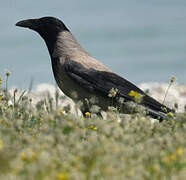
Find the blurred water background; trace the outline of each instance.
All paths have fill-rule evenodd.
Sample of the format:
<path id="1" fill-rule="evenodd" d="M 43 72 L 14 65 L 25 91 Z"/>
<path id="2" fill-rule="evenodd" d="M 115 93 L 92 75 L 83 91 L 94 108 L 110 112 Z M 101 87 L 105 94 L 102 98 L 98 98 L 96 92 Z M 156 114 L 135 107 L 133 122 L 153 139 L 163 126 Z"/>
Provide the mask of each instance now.
<path id="1" fill-rule="evenodd" d="M 12 72 L 9 82 L 9 86 L 16 86 L 20 88 L 28 88 L 32 78 L 35 86 L 41 83 L 46 83 L 55 84 L 52 72 L 51 64 L 48 52 L 43 40 L 39 37 L 38 33 L 14 26 L 17 21 L 29 18 L 36 18 L 44 16 L 54 16 L 60 18 L 66 24 L 84 48 L 93 56 L 101 61 L 111 69 L 134 83 L 151 82 L 168 82 L 171 75 L 177 76 L 178 83 L 186 83 L 186 0 L 119 0 L 115 1 L 111 0 L 92 1 L 78 0 L 79 1 L 71 0 L 40 0 L 36 1 L 14 0 L 1 0 L 0 7 L 0 77 L 4 77 L 4 70 L 7 69 Z"/>

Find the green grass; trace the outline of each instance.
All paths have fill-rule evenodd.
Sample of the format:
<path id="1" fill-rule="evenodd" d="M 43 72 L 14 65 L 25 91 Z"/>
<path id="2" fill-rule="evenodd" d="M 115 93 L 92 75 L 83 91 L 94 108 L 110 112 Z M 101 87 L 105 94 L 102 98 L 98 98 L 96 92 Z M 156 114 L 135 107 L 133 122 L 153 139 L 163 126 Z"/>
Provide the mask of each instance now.
<path id="1" fill-rule="evenodd" d="M 95 115 L 90 118 L 81 117 L 68 113 L 66 115 L 62 109 L 53 107 L 48 100 L 42 103 L 38 103 L 37 106 L 33 106 L 31 101 L 23 95 L 16 100 L 0 87 L 0 170 L 0 179 L 5 180 L 43 180 L 56 180 L 104 180 L 145 179 L 149 180 L 168 179 L 186 179 L 186 113 L 181 113 L 172 118 L 171 116 L 168 121 L 151 123 L 150 118 L 145 116 L 143 113 L 121 116 L 118 120 L 118 113 L 114 111 L 107 112 L 107 118 L 103 120 Z M 11 99 L 13 104 L 8 103 Z"/>

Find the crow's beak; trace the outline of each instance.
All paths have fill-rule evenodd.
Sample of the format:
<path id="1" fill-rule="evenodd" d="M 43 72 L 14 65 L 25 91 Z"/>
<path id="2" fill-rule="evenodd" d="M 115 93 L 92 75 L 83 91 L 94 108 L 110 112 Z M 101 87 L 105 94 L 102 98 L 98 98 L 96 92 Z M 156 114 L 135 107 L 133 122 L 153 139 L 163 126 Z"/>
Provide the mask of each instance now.
<path id="1" fill-rule="evenodd" d="M 26 20 L 23 20 L 16 23 L 15 25 L 18 26 L 31 29 L 36 30 L 38 26 L 38 20 L 36 19 L 30 19 Z"/>

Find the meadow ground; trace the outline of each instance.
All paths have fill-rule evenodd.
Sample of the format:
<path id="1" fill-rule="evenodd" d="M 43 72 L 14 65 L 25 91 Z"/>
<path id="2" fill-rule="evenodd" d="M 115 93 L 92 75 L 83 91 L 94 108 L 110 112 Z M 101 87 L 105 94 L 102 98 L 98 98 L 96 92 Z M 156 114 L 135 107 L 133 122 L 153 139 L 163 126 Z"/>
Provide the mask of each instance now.
<path id="1" fill-rule="evenodd" d="M 157 121 L 153 121 L 142 112 L 126 115 L 119 115 L 118 111 L 112 108 L 105 114 L 105 118 L 103 119 L 90 112 L 86 114 L 87 118 L 70 113 L 68 105 L 64 107 L 58 106 L 50 96 L 34 104 L 32 99 L 28 98 L 24 93 L 17 95 L 17 90 L 14 90 L 12 96 L 8 91 L 7 86 L 0 85 L 0 179 L 5 180 L 43 180 L 56 180 L 101 180 L 146 179 L 153 180 L 165 179 L 182 180 L 186 179 L 186 113 L 182 112 L 175 115 L 168 115 L 167 120 L 160 123 Z M 64 97 L 57 97 L 61 101 L 65 101 Z"/>

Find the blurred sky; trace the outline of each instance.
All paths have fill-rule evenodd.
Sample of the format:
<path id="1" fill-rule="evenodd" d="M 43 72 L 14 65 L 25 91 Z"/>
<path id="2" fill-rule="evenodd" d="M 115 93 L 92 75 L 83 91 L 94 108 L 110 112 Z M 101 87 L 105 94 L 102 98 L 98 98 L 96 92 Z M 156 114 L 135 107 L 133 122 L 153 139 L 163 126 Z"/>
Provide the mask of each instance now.
<path id="1" fill-rule="evenodd" d="M 62 0 L 40 0 L 36 1 L 16 0 L 1 1 L 0 14 L 0 25 L 1 29 L 0 38 L 0 76 L 4 78 L 4 69 L 8 69 L 12 72 L 9 83 L 11 87 L 14 85 L 24 89 L 29 86 L 31 79 L 33 79 L 35 85 L 43 82 L 55 84 L 52 72 L 49 55 L 46 47 L 43 41 L 38 34 L 29 30 L 13 26 L 17 21 L 29 18 L 36 18 L 44 16 L 54 16 L 60 18 L 67 25 L 83 47 L 92 55 L 101 61 L 111 69 L 131 81 L 137 83 L 153 81 L 160 82 L 169 82 L 169 77 L 173 75 L 177 77 L 179 83 L 186 83 L 186 0 L 121 0 L 113 1 L 109 0 L 95 1 L 88 1 L 82 0 L 74 1 L 70 0 L 66 1 Z"/>

